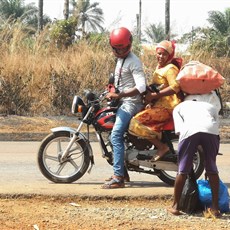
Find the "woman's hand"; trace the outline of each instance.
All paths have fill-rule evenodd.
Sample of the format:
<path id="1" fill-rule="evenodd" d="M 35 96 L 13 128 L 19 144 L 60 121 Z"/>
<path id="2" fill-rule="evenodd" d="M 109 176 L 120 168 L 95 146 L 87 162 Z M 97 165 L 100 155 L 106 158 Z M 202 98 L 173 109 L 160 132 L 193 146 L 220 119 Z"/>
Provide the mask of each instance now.
<path id="1" fill-rule="evenodd" d="M 145 96 L 145 102 L 146 104 L 150 103 L 154 100 L 157 100 L 159 98 L 157 94 L 158 93 L 152 93 L 154 92 L 147 91 L 147 94 Z"/>
<path id="2" fill-rule="evenodd" d="M 167 87 L 161 90 L 157 93 L 155 92 L 147 91 L 147 94 L 145 96 L 145 103 L 147 104 L 153 102 L 155 101 L 153 100 L 158 100 L 160 98 L 165 96 L 169 96 L 175 94 L 176 92 L 169 87 Z"/>

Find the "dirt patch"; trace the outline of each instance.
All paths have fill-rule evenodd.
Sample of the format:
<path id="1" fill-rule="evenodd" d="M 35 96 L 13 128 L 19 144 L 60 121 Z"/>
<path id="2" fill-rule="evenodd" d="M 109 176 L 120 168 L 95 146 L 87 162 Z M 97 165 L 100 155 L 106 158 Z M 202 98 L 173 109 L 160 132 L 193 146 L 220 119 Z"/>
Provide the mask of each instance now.
<path id="1" fill-rule="evenodd" d="M 0 116 L 0 141 L 40 141 L 49 133 L 51 128 L 62 126 L 66 126 L 70 127 L 75 128 L 78 126 L 78 120 L 75 116 L 69 117 L 63 116 L 41 117 L 35 117 L 15 116 Z M 83 130 L 86 129 L 87 128 L 83 128 Z"/>
<path id="2" fill-rule="evenodd" d="M 220 219 L 208 218 L 204 217 L 202 212 L 191 215 L 174 216 L 168 213 L 165 209 L 171 204 L 171 200 L 158 199 L 154 200 L 88 200 L 79 200 L 78 198 L 50 197 L 35 197 L 24 199 L 25 198 L 11 199 L 0 199 L 0 225 L 3 230 L 15 229 L 32 230 L 30 229 L 43 230 L 47 229 L 80 230 L 97 230 L 102 229 L 148 230 L 152 229 L 156 230 L 171 229 L 183 230 L 186 229 L 198 230 L 205 229 L 213 230 L 220 229 L 230 229 L 230 214 L 224 214 Z"/>
<path id="3" fill-rule="evenodd" d="M 66 126 L 77 127 L 77 118 L 75 117 L 54 116 L 52 117 L 35 117 L 15 116 L 1 116 L 0 118 L 0 122 L 1 126 L 0 131 L 2 133 L 17 133 L 15 132 L 22 133 L 28 132 L 37 133 L 44 133 L 49 132 L 50 129 L 59 126 Z"/>

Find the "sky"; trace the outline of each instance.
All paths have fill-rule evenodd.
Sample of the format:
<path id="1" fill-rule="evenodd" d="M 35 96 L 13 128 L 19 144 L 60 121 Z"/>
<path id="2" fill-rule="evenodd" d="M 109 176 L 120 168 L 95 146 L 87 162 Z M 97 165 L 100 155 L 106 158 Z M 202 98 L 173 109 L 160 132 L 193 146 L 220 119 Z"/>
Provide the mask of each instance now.
<path id="1" fill-rule="evenodd" d="M 224 12 L 225 8 L 230 8 L 230 0 L 170 0 L 170 25 L 172 33 L 180 35 L 191 31 L 193 26 L 194 28 L 199 26 L 204 27 L 209 25 L 207 21 L 208 16 L 208 12 L 213 10 L 218 11 Z M 131 30 L 133 29 L 136 24 L 136 16 L 139 12 L 139 4 L 140 0 L 90 0 L 90 3 L 97 2 L 100 4 L 98 6 L 103 9 L 105 22 L 103 26 L 110 31 L 114 28 L 124 26 Z M 165 0 L 142 0 L 142 29 L 143 29 L 150 24 L 157 24 L 161 22 L 164 26 L 165 22 Z M 59 19 L 63 19 L 63 12 L 64 0 L 44 0 L 44 14 L 46 14 L 52 19 L 56 18 Z M 38 3 L 38 0 L 25 0 L 26 5 L 28 3 L 34 2 L 37 7 Z"/>

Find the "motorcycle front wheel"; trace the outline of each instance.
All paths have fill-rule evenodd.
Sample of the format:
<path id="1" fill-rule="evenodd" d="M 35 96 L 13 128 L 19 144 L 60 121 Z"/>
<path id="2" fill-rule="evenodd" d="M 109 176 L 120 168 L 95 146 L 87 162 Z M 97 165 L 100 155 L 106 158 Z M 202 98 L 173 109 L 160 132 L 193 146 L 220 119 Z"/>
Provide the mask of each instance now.
<path id="1" fill-rule="evenodd" d="M 193 160 L 193 167 L 195 174 L 197 180 L 202 174 L 204 170 L 204 154 L 202 148 L 199 146 L 196 153 L 195 154 Z M 158 178 L 167 184 L 171 186 L 173 186 L 174 185 L 177 173 L 177 172 L 161 170 L 155 170 L 156 173 L 157 171 L 158 177 Z"/>
<path id="2" fill-rule="evenodd" d="M 70 150 L 66 159 L 62 163 L 60 160 L 62 154 L 64 150 L 65 150 L 71 139 L 71 133 L 63 131 L 53 133 L 49 134 L 42 142 L 38 151 L 37 161 L 40 170 L 43 175 L 48 179 L 53 182 L 58 183 L 71 183 L 77 180 L 83 176 L 88 168 L 90 163 L 90 158 L 89 151 L 84 140 L 83 139 L 79 139 L 75 141 Z"/>

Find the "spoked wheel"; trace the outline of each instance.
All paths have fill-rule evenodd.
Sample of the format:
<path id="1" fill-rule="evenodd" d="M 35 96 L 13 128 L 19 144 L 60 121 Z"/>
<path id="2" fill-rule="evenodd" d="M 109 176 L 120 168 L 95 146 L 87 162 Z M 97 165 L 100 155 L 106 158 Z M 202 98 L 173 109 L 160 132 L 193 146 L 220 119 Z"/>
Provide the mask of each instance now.
<path id="1" fill-rule="evenodd" d="M 49 135 L 43 140 L 39 149 L 37 159 L 39 168 L 42 174 L 48 179 L 56 183 L 71 183 L 77 180 L 82 177 L 85 173 L 89 166 L 90 161 L 89 150 L 86 145 L 85 141 L 81 139 L 75 141 L 70 150 L 65 160 L 61 163 L 61 156 L 64 150 L 65 150 L 71 139 L 71 136 L 69 132 L 60 131 L 60 132 L 53 133 Z"/>
<path id="2" fill-rule="evenodd" d="M 194 154 L 193 162 L 193 166 L 196 178 L 198 179 L 200 177 L 204 170 L 204 156 L 202 148 L 198 148 L 198 149 L 195 155 Z M 167 184 L 171 186 L 173 186 L 175 182 L 175 177 L 176 179 L 177 172 L 172 171 L 156 170 L 155 170 L 158 174 L 159 179 L 160 179 Z"/>

